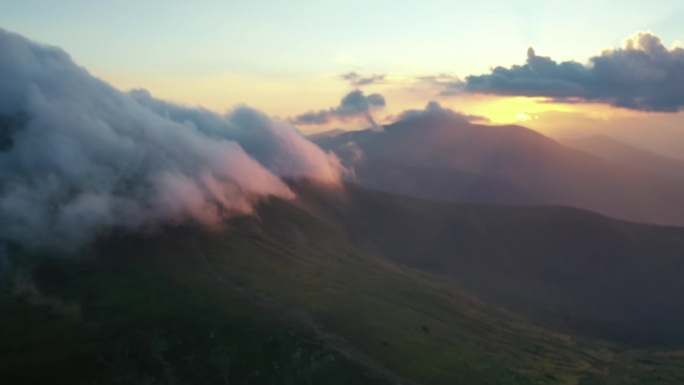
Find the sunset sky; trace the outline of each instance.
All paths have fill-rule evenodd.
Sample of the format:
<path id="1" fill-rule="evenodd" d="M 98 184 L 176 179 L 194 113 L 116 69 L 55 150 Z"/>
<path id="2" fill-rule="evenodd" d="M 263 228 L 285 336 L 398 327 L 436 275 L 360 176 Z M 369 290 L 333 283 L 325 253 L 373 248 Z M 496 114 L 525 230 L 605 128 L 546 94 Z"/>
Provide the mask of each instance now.
<path id="1" fill-rule="evenodd" d="M 609 79 L 616 84 L 615 93 L 592 91 L 591 81 L 604 81 L 589 59 L 601 56 L 603 51 L 627 47 L 625 40 L 644 30 L 663 41 L 666 57 L 658 55 L 655 67 L 665 74 L 647 74 L 663 84 L 684 85 L 684 55 L 679 47 L 684 39 L 684 9 L 680 0 L 628 1 L 480 1 L 474 2 L 432 1 L 385 1 L 287 1 L 267 0 L 245 1 L 131 1 L 102 2 L 67 0 L 51 2 L 1 0 L 0 26 L 43 43 L 61 47 L 92 73 L 122 89 L 145 88 L 155 96 L 190 105 L 200 105 L 221 112 L 244 103 L 280 118 L 292 120 L 303 113 L 335 109 L 344 95 L 358 88 L 366 94 L 382 94 L 386 103 L 372 111 L 378 123 L 388 123 L 403 110 L 422 108 L 431 100 L 464 113 L 483 116 L 495 123 L 520 123 L 554 135 L 580 136 L 604 129 L 638 130 L 646 125 L 672 130 L 684 123 L 680 109 L 684 101 L 677 91 L 654 95 L 620 95 L 624 88 L 617 89 L 643 73 L 639 63 L 625 72 L 625 80 Z M 588 80 L 576 80 L 576 71 L 566 76 L 560 64 L 552 73 L 530 80 L 524 72 L 512 69 L 504 75 L 511 81 L 502 86 L 490 72 L 495 66 L 510 68 L 545 56 L 558 63 L 573 61 L 582 64 Z M 305 133 L 336 127 L 363 128 L 369 124 L 363 119 L 336 119 L 332 118 L 324 124 L 297 125 Z M 628 69 L 628 55 L 622 60 L 619 53 L 606 65 Z M 635 38 L 631 49 L 646 51 Z M 479 79 L 468 76 L 486 75 Z"/>

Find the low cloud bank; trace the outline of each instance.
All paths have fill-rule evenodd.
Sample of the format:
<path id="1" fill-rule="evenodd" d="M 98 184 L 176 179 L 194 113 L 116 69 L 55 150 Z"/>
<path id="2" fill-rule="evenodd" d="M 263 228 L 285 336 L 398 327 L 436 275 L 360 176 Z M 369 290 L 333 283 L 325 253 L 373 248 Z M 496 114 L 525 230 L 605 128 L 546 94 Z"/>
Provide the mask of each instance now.
<path id="1" fill-rule="evenodd" d="M 202 109 L 182 106 L 156 99 L 144 90 L 123 93 L 91 75 L 84 69 L 74 64 L 68 54 L 58 48 L 37 44 L 20 36 L 0 29 L 0 179 L 0 241 L 17 242 L 28 248 L 71 250 L 87 244 L 104 231 L 117 227 L 136 229 L 190 220 L 209 226 L 217 226 L 230 215 L 251 213 L 256 202 L 268 196 L 292 198 L 293 194 L 281 177 L 307 177 L 336 184 L 344 170 L 336 156 L 324 152 L 307 140 L 291 124 L 275 121 L 258 111 L 245 107 L 239 108 L 224 116 Z"/>

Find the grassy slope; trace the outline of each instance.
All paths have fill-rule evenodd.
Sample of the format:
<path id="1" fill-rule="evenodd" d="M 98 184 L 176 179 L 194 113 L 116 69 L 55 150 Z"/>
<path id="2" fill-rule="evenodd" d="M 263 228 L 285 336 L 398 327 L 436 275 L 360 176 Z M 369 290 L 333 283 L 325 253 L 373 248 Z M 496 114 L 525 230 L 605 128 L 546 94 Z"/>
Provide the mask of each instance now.
<path id="1" fill-rule="evenodd" d="M 206 285 L 186 285 L 152 264 L 152 243 L 128 240 L 101 245 L 98 260 L 73 261 L 57 259 L 34 263 L 31 282 L 37 283 L 37 289 L 30 289 L 32 284 L 15 286 L 26 288 L 20 292 L 0 295 L 0 382 L 10 384 L 70 383 L 75 384 L 373 384 L 389 382 L 323 345 L 303 331 L 282 322 L 277 322 L 233 292 L 212 293 Z M 164 251 L 169 259 L 179 254 L 170 249 Z"/>
<path id="2" fill-rule="evenodd" d="M 589 378 L 606 370 L 612 355 L 600 345 L 590 346 L 541 329 L 498 309 L 490 307 L 445 283 L 435 283 L 430 279 L 410 270 L 398 267 L 345 242 L 333 228 L 289 204 L 275 200 L 263 214 L 261 226 L 248 219 L 234 223 L 232 228 L 227 234 L 197 233 L 194 239 L 177 236 L 167 242 L 157 244 L 154 254 L 167 255 L 170 249 L 183 250 L 183 254 L 207 259 L 208 266 L 226 280 L 304 311 L 306 319 L 313 318 L 317 328 L 333 331 L 394 372 L 424 384 L 450 384 L 460 381 L 467 384 L 540 384 L 575 383 L 581 378 Z M 191 269 L 177 269 L 185 277 Z"/>
<path id="3" fill-rule="evenodd" d="M 556 328 L 561 327 L 568 332 L 644 345 L 683 340 L 684 307 L 681 294 L 684 290 L 684 230 L 675 228 L 642 225 L 618 221 L 585 211 L 556 207 L 512 207 L 433 203 L 363 190 L 349 185 L 343 200 L 305 188 L 299 189 L 310 209 L 323 216 L 348 238 L 392 261 L 457 281 L 466 288 L 517 312 L 521 311 Z"/>
<path id="4" fill-rule="evenodd" d="M 468 384 L 587 383 L 591 380 L 620 375 L 610 372 L 615 357 L 607 345 L 575 340 L 565 335 L 549 332 L 499 309 L 488 306 L 450 284 L 389 263 L 344 240 L 344 235 L 337 229 L 289 204 L 276 201 L 261 213 L 263 221 L 259 225 L 248 219 L 234 225 L 228 235 L 202 234 L 199 243 L 212 269 L 241 286 L 259 292 L 304 311 L 319 321 L 323 328 L 334 331 L 392 370 L 422 383 L 446 384 L 461 381 Z"/>
<path id="5" fill-rule="evenodd" d="M 234 220 L 224 232 L 179 229 L 136 240 L 121 238 L 103 242 L 93 253 L 98 254 L 97 263 L 51 263 L 34 271 L 41 292 L 80 306 L 80 315 L 54 315 L 61 306 L 30 306 L 5 299 L 0 317 L 0 349 L 9 353 L 0 363 L 0 375 L 31 375 L 34 382 L 55 378 L 92 379 L 99 384 L 104 377 L 111 383 L 221 383 L 226 366 L 234 383 L 376 383 L 364 366 L 378 373 L 387 370 L 422 384 L 671 384 L 684 381 L 680 352 L 621 351 L 606 343 L 575 338 L 544 329 L 523 318 L 483 302 L 462 289 L 456 282 L 390 263 L 367 238 L 351 236 L 331 206 L 324 210 L 310 199 L 297 205 L 274 199 L 259 210 L 260 219 L 246 218 Z M 351 197 L 328 202 L 345 211 Z M 318 338 L 306 338 L 314 332 Z"/>

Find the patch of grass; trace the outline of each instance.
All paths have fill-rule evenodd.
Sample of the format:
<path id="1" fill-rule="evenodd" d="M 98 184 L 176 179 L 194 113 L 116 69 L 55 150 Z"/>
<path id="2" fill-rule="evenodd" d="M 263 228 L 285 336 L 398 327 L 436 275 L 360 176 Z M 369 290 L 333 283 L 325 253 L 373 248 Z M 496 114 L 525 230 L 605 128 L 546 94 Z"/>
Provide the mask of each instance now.
<path id="1" fill-rule="evenodd" d="M 80 315 L 61 314 L 50 306 L 32 303 L 21 297 L 6 295 L 0 297 L 0 375 L 4 383 L 38 384 L 51 383 L 96 384 L 316 384 L 383 383 L 382 379 L 297 331 L 255 316 L 260 315 L 243 304 L 219 301 L 217 297 L 203 290 L 195 291 L 178 283 L 144 260 L 137 261 L 123 257 L 113 261 L 83 261 L 47 260 L 36 267 L 34 277 L 41 292 L 80 305 Z"/>

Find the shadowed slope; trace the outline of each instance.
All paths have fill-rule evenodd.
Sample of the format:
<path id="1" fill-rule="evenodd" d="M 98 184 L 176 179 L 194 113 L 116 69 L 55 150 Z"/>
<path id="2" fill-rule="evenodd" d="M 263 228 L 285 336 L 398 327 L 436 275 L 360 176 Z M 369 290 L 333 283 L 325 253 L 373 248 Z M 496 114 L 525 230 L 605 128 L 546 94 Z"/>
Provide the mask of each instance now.
<path id="1" fill-rule="evenodd" d="M 522 208 L 431 203 L 364 190 L 350 184 L 341 189 L 327 189 L 302 181 L 290 184 L 300 195 L 295 203 L 273 198 L 258 207 L 258 217 L 234 218 L 224 231 L 213 232 L 187 226 L 141 237 L 111 236 L 86 253 L 94 259 L 64 264 L 58 260 L 33 268 L 33 278 L 43 296 L 80 306 L 81 315 L 75 318 L 12 296 L 2 298 L 3 306 L 40 309 L 41 315 L 5 312 L 0 321 L 8 333 L 4 352 L 13 347 L 12 364 L 0 368 L 18 378 L 16 370 L 31 369 L 57 379 L 72 371 L 57 371 L 63 361 L 86 369 L 84 379 L 93 378 L 95 367 L 118 377 L 133 369 L 140 378 L 174 379 L 219 378 L 224 368 L 237 364 L 232 378 L 255 384 L 264 379 L 285 383 L 371 383 L 382 378 L 405 378 L 423 384 L 660 384 L 671 384 L 684 379 L 676 351 L 632 350 L 623 353 L 616 345 L 589 340 L 568 332 L 580 330 L 586 335 L 610 336 L 595 325 L 582 327 L 582 317 L 596 313 L 593 306 L 621 291 L 626 300 L 641 301 L 635 290 L 626 290 L 622 278 L 639 278 L 638 270 L 650 265 L 643 274 L 658 278 L 665 287 L 677 288 L 671 279 L 680 269 L 681 231 L 677 229 L 635 225 L 576 210 L 556 208 Z M 558 233 L 570 225 L 598 232 L 606 239 L 602 245 L 581 230 L 574 239 Z M 65 329 L 74 336 L 87 330 L 58 355 Z M 639 250 L 654 243 L 660 244 L 649 259 Z M 284 325 L 300 330 L 294 334 L 271 333 Z M 605 283 L 598 268 L 614 262 Z M 36 362 L 30 352 L 40 342 L 41 358 Z M 186 357 L 214 357 L 195 365 Z M 572 277 L 587 283 L 585 288 L 565 280 Z M 680 303 L 677 290 L 668 298 L 674 304 Z M 617 320 L 629 329 L 629 314 Z M 105 357 L 102 364 L 87 357 Z M 69 322 L 67 330 L 55 322 Z M 258 377 L 242 376 L 258 370 Z M 32 364 L 16 366 L 22 359 Z M 190 367 L 205 368 L 192 373 Z"/>
<path id="2" fill-rule="evenodd" d="M 303 188 L 299 193 L 316 211 L 330 219 L 353 240 L 393 261 L 424 271 L 455 279 L 471 290 L 510 308 L 524 311 L 534 317 L 566 330 L 607 338 L 646 343 L 684 339 L 680 326 L 684 320 L 684 283 L 684 229 L 642 225 L 614 220 L 586 211 L 556 207 L 512 207 L 433 203 L 368 191 L 348 184 L 343 205 L 336 197 L 320 195 L 319 190 Z"/>

